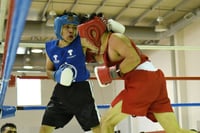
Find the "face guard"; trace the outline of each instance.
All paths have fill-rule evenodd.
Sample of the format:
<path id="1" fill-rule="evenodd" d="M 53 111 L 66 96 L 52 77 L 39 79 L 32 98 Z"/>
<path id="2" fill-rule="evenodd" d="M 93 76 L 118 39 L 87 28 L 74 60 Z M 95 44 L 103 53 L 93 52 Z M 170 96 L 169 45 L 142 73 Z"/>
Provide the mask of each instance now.
<path id="1" fill-rule="evenodd" d="M 106 19 L 102 17 L 97 17 L 97 16 L 93 19 L 91 20 L 82 24 L 78 25 L 78 29 L 80 37 L 87 39 L 92 45 L 98 48 L 98 53 L 100 52 L 101 42 L 101 37 L 106 30 L 109 31 L 117 33 L 122 33 L 122 35 L 125 31 L 125 26 L 118 22 L 114 20 L 110 19 L 106 20 Z"/>
<path id="2" fill-rule="evenodd" d="M 106 25 L 102 20 L 101 18 L 97 17 L 95 17 L 95 18 L 87 22 L 80 25 L 78 25 L 78 29 L 80 37 L 85 38 L 93 45 L 99 49 L 98 51 L 100 51 L 101 43 L 101 37 L 106 30 Z"/>
<path id="3" fill-rule="evenodd" d="M 73 14 L 67 14 L 69 15 L 64 15 L 60 17 L 56 17 L 54 21 L 54 31 L 58 39 L 63 40 L 61 33 L 62 29 L 62 26 L 68 24 L 78 25 L 79 24 L 79 20 L 77 15 Z"/>

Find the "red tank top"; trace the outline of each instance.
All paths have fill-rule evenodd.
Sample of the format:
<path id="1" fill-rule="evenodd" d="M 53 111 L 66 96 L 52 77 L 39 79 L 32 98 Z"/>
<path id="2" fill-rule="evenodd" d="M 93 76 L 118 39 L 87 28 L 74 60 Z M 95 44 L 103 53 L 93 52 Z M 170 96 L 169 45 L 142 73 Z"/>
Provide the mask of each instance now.
<path id="1" fill-rule="evenodd" d="M 123 60 L 123 59 L 119 61 L 115 62 L 110 61 L 109 57 L 108 56 L 108 47 L 109 43 L 107 42 L 108 43 L 105 51 L 103 55 L 104 63 L 105 65 L 109 67 L 112 66 L 120 64 Z M 140 57 L 141 61 L 140 62 L 136 67 L 146 61 L 149 60 L 147 56 L 142 53 L 139 49 L 138 47 L 137 49 L 137 47 L 133 41 L 133 40 L 130 39 L 132 45 Z M 111 33 L 109 36 L 110 38 Z"/>

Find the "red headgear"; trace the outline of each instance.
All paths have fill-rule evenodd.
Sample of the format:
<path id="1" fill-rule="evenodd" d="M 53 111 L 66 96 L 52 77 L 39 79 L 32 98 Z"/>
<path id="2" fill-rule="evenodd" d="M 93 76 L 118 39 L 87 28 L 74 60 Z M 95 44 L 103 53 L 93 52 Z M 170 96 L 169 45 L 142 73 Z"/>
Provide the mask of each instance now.
<path id="1" fill-rule="evenodd" d="M 100 49 L 101 45 L 101 37 L 106 30 L 106 23 L 104 23 L 102 19 L 98 17 L 95 17 L 95 18 L 85 23 L 78 25 L 78 29 L 80 37 L 86 38 L 88 40 L 94 45 Z"/>

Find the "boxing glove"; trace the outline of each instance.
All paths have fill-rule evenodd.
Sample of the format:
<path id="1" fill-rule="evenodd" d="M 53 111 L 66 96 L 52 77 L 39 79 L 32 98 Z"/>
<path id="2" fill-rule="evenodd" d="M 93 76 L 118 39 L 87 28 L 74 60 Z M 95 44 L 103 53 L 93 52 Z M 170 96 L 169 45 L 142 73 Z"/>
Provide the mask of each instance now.
<path id="1" fill-rule="evenodd" d="M 108 19 L 107 26 L 108 31 L 111 31 L 115 33 L 122 33 L 122 35 L 125 31 L 125 26 L 118 22 L 112 19 Z"/>
<path id="2" fill-rule="evenodd" d="M 66 86 L 70 86 L 73 80 L 73 75 L 74 75 L 72 70 L 69 66 L 65 66 L 58 69 L 58 70 L 54 72 L 54 79 L 56 82 L 61 84 L 62 85 Z"/>
<path id="3" fill-rule="evenodd" d="M 94 68 L 94 72 L 98 82 L 100 86 L 101 87 L 105 87 L 109 86 L 112 81 L 112 79 L 115 79 L 119 77 L 118 75 L 119 69 L 118 70 L 116 66 L 109 67 L 105 66 L 98 66 Z"/>

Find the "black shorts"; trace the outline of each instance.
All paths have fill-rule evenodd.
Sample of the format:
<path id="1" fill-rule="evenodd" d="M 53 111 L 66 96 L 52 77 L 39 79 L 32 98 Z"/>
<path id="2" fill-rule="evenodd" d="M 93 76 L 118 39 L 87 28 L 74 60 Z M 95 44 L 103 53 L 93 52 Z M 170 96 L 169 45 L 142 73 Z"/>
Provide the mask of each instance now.
<path id="1" fill-rule="evenodd" d="M 89 83 L 86 81 L 84 82 L 73 83 L 71 87 L 67 87 L 59 85 L 60 84 L 56 85 L 54 92 L 49 103 L 48 102 L 47 108 L 45 111 L 42 122 L 42 125 L 46 125 L 55 127 L 56 129 L 64 127 L 73 117 L 74 115 L 77 120 L 84 131 L 88 131 L 93 127 L 99 125 L 99 117 L 98 112 L 96 108 Z M 63 93 L 67 93 L 65 95 L 65 99 L 63 99 Z M 58 89 L 63 89 L 65 90 L 61 94 L 61 90 Z M 77 96 L 80 95 L 79 97 L 74 97 Z M 70 94 L 68 97 L 68 93 Z M 60 94 L 60 98 L 58 94 Z M 57 91 L 59 92 L 55 92 L 55 91 Z"/>

